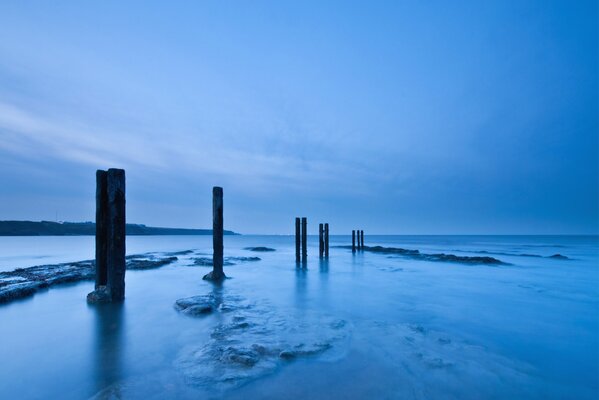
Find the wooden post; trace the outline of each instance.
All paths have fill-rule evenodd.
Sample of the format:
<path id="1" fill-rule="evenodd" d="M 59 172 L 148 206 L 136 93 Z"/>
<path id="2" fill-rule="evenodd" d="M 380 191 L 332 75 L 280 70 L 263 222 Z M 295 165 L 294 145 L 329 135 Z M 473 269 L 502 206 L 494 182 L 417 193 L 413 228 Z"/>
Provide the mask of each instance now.
<path id="1" fill-rule="evenodd" d="M 107 240 L 107 204 L 107 176 L 106 171 L 100 170 L 96 170 L 96 222 L 95 253 L 96 272 L 95 287 L 96 290 L 103 286 L 107 286 L 107 267 L 106 262 Z"/>
<path id="2" fill-rule="evenodd" d="M 213 271 L 204 277 L 204 279 L 219 281 L 225 278 L 225 275 L 223 269 L 223 255 L 224 251 L 223 240 L 224 229 L 223 227 L 224 223 L 223 218 L 223 189 L 220 187 L 213 187 Z"/>
<path id="3" fill-rule="evenodd" d="M 325 258 L 328 258 L 329 256 L 329 224 L 327 223 L 325 223 L 324 228 L 324 242 Z"/>
<path id="4" fill-rule="evenodd" d="M 365 231 L 361 230 L 361 243 L 360 245 L 362 250 L 364 250 L 364 232 Z"/>
<path id="5" fill-rule="evenodd" d="M 356 231 L 354 230 L 352 230 L 352 252 L 355 253 L 356 251 Z"/>
<path id="6" fill-rule="evenodd" d="M 121 301 L 125 298 L 126 246 L 126 210 L 125 187 L 125 171 L 121 169 L 109 169 L 108 171 L 98 170 L 96 175 L 96 271 L 95 290 L 87 295 L 87 299 L 89 303 L 111 302 Z"/>
<path id="7" fill-rule="evenodd" d="M 324 252 L 324 227 L 323 223 L 319 223 L 319 258 L 323 258 Z"/>
<path id="8" fill-rule="evenodd" d="M 125 173 L 124 169 L 109 169 L 107 172 L 107 190 L 108 210 L 107 229 L 108 241 L 106 257 L 107 261 L 107 285 L 109 289 L 112 301 L 119 301 L 124 299 L 125 295 L 125 280 L 126 264 L 125 260 L 126 248 L 126 238 Z"/>
<path id="9" fill-rule="evenodd" d="M 300 245 L 301 241 L 300 238 L 301 234 L 300 227 L 300 218 L 296 216 L 295 221 L 295 236 L 296 256 L 296 262 L 300 262 Z"/>
<path id="10" fill-rule="evenodd" d="M 302 216 L 302 262 L 306 263 L 307 259 L 307 218 Z"/>
<path id="11" fill-rule="evenodd" d="M 361 241 L 360 236 L 361 238 L 360 230 L 356 230 L 357 236 L 357 250 L 360 251 L 362 250 L 361 245 Z"/>

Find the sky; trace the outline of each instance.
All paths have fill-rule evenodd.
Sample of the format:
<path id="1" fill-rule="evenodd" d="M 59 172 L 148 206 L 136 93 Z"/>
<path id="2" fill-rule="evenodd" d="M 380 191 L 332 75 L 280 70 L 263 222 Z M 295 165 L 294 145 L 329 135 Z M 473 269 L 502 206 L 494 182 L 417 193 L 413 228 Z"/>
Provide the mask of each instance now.
<path id="1" fill-rule="evenodd" d="M 599 233 L 599 46 L 597 1 L 314 1 L 46 2 L 3 0 L 0 4 L 0 219 L 93 221 L 95 213 L 95 169 L 125 168 L 127 177 L 127 221 L 155 226 L 210 228 L 212 185 L 224 187 L 225 228 L 244 233 L 292 234 L 295 216 L 305 216 L 314 234 L 320 221 L 331 223 L 331 234 L 346 234 L 357 228 L 373 234 L 593 234 Z"/>

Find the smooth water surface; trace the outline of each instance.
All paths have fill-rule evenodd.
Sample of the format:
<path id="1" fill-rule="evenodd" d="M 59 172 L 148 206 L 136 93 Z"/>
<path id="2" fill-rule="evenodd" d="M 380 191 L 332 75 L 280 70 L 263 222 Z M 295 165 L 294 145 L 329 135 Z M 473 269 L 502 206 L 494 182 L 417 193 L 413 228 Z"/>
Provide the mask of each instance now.
<path id="1" fill-rule="evenodd" d="M 366 236 L 366 244 L 417 249 L 428 254 L 441 252 L 459 255 L 489 255 L 508 264 L 496 266 L 420 261 L 334 247 L 349 244 L 349 237 L 332 236 L 330 260 L 318 260 L 317 238 L 309 237 L 309 259 L 305 268 L 294 263 L 294 238 L 285 236 L 225 236 L 225 256 L 259 256 L 262 261 L 241 263 L 224 268 L 229 278 L 220 288 L 200 279 L 211 267 L 192 266 L 194 257 L 211 256 L 211 236 L 140 236 L 127 238 L 128 254 L 194 249 L 195 254 L 181 256 L 176 263 L 155 270 L 126 272 L 126 301 L 122 305 L 88 306 L 84 298 L 93 288 L 93 281 L 64 285 L 0 307 L 0 398 L 40 399 L 129 398 L 133 399 L 184 398 L 331 398 L 472 399 L 476 398 L 589 399 L 599 398 L 599 262 L 597 237 L 449 236 Z M 0 270 L 93 258 L 94 237 L 0 237 Z M 299 349 L 300 356 L 289 359 L 267 353 L 257 364 L 231 367 L 218 356 L 220 350 L 232 348 Z M 233 309 L 195 318 L 178 312 L 172 306 L 178 298 L 211 293 Z M 275 247 L 276 252 L 256 253 L 243 249 L 249 246 Z M 548 258 L 557 253 L 567 256 L 567 260 Z M 245 321 L 246 326 L 235 326 L 234 321 Z"/>

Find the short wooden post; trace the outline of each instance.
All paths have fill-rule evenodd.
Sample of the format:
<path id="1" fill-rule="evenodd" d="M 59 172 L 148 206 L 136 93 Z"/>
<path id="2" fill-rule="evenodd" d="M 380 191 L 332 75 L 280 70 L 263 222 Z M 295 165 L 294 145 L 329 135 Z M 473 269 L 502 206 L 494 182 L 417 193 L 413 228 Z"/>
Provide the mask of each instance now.
<path id="1" fill-rule="evenodd" d="M 354 230 L 352 230 L 352 252 L 355 253 L 356 251 L 356 231 Z"/>
<path id="2" fill-rule="evenodd" d="M 324 244 L 325 258 L 328 258 L 329 256 L 329 224 L 327 223 L 325 223 L 324 228 Z"/>
<path id="3" fill-rule="evenodd" d="M 108 236 L 107 257 L 107 286 L 109 287 L 112 300 L 117 301 L 123 300 L 125 296 L 125 281 L 126 263 L 125 259 L 126 249 L 126 238 L 125 173 L 124 169 L 109 169 L 107 172 L 107 191 L 108 209 L 107 232 Z"/>
<path id="4" fill-rule="evenodd" d="M 306 263 L 307 259 L 307 218 L 302 216 L 302 262 Z"/>
<path id="5" fill-rule="evenodd" d="M 300 218 L 296 216 L 295 221 L 295 236 L 296 256 L 296 262 L 300 262 L 300 245 L 301 241 L 300 239 L 301 235 L 300 226 Z"/>
<path id="6" fill-rule="evenodd" d="M 365 231 L 361 230 L 361 243 L 360 245 L 363 252 L 364 249 L 364 232 Z"/>
<path id="7" fill-rule="evenodd" d="M 324 252 L 324 227 L 323 223 L 319 223 L 319 258 L 323 258 Z"/>

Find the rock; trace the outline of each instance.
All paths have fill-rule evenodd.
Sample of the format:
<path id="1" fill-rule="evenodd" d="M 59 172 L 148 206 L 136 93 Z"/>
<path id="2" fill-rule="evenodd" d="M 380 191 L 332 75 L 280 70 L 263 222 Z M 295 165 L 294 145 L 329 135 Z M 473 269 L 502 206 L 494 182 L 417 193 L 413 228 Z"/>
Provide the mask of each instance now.
<path id="1" fill-rule="evenodd" d="M 214 271 L 211 271 L 211 272 L 203 276 L 203 280 L 213 281 L 215 282 L 219 282 L 227 278 L 225 274 L 224 273 L 220 274 L 217 276 L 214 275 Z"/>
<path id="2" fill-rule="evenodd" d="M 127 269 L 132 270 L 144 270 L 157 268 L 166 265 L 171 264 L 179 259 L 175 256 L 171 256 L 173 257 L 168 257 L 155 260 L 151 259 L 136 259 L 130 260 L 127 264 Z"/>
<path id="3" fill-rule="evenodd" d="M 185 314 L 196 316 L 209 314 L 216 310 L 219 305 L 215 297 L 211 295 L 195 296 L 191 297 L 177 300 L 175 303 L 175 309 Z"/>
<path id="4" fill-rule="evenodd" d="M 44 287 L 48 287 L 42 282 L 34 282 L 28 281 L 26 282 L 22 282 L 16 283 L 4 288 L 0 289 L 0 303 L 7 302 L 17 299 L 26 297 L 34 294 L 35 292 Z"/>
<path id="5" fill-rule="evenodd" d="M 277 250 L 275 249 L 267 247 L 259 246 L 257 247 L 247 247 L 243 249 L 256 252 L 273 252 Z"/>
<path id="6" fill-rule="evenodd" d="M 213 328 L 208 341 L 204 338 L 199 338 L 198 346 L 187 347 L 175 363 L 185 377 L 191 381 L 219 390 L 238 386 L 248 381 L 275 372 L 279 366 L 297 359 L 314 356 L 325 357 L 330 360 L 337 360 L 344 356 L 349 344 L 349 334 L 346 322 L 323 314 L 309 314 L 303 313 L 299 316 L 291 315 L 285 312 L 279 312 L 268 303 L 260 305 L 253 302 L 249 302 L 240 297 L 215 293 L 178 300 L 179 307 L 190 307 L 196 304 L 212 304 L 212 313 L 222 313 L 217 320 L 220 324 Z"/>
<path id="7" fill-rule="evenodd" d="M 95 261 L 89 260 L 76 262 L 35 266 L 27 268 L 19 268 L 12 271 L 0 272 L 0 303 L 7 302 L 17 299 L 27 297 L 42 289 L 59 284 L 91 280 L 95 279 Z M 142 270 L 157 268 L 171 263 L 177 260 L 177 257 L 171 257 L 157 258 L 152 255 L 132 255 L 127 257 L 127 269 Z M 97 296 L 99 301 L 102 294 L 91 292 L 90 295 L 93 301 Z"/>
<path id="8" fill-rule="evenodd" d="M 87 295 L 87 302 L 93 304 L 95 304 L 108 303 L 112 301 L 110 294 L 106 286 L 100 286 L 100 287 Z"/>
<path id="9" fill-rule="evenodd" d="M 418 260 L 441 262 L 451 262 L 469 264 L 503 265 L 509 265 L 506 263 L 493 257 L 483 256 L 459 256 L 452 254 L 439 253 L 435 254 L 428 254 L 422 253 L 418 250 L 377 246 L 364 246 L 361 250 L 375 253 L 404 256 L 411 259 Z M 351 249 L 351 246 L 339 246 L 337 247 Z"/>

